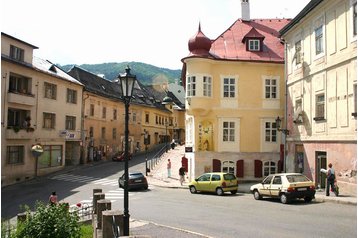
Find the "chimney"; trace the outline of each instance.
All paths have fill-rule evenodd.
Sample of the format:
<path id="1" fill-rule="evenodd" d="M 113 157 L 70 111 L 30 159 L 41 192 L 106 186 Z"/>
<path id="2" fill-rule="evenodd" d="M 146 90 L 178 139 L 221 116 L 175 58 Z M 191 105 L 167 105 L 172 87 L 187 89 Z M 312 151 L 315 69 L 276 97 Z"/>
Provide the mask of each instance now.
<path id="1" fill-rule="evenodd" d="M 250 9 L 249 0 L 241 0 L 241 4 L 242 16 L 242 20 L 245 21 L 250 21 Z"/>

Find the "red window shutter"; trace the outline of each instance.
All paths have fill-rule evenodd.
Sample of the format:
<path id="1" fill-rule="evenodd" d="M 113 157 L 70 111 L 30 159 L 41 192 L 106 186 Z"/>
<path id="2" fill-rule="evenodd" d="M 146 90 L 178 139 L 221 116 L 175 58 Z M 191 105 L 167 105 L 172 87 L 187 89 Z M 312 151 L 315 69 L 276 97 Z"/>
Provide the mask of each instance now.
<path id="1" fill-rule="evenodd" d="M 185 169 L 185 172 L 188 172 L 188 160 L 184 155 L 182 158 L 181 164 L 182 162 L 182 167 L 186 168 Z"/>
<path id="2" fill-rule="evenodd" d="M 244 176 L 244 161 L 242 160 L 238 160 L 236 164 L 236 176 L 240 178 L 243 178 Z"/>
<path id="3" fill-rule="evenodd" d="M 213 164 L 212 169 L 213 167 L 213 172 L 221 172 L 221 161 L 216 159 L 213 159 Z"/>
<path id="4" fill-rule="evenodd" d="M 260 160 L 255 160 L 255 165 L 254 174 L 255 178 L 258 178 L 262 177 L 262 161 Z"/>

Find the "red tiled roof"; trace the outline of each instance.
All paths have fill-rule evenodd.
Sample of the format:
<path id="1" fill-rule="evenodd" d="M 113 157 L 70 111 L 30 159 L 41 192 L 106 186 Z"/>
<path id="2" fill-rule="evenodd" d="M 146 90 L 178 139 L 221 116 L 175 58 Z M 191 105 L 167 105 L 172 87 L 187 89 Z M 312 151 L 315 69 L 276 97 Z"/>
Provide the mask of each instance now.
<path id="1" fill-rule="evenodd" d="M 188 57 L 208 57 L 218 59 L 251 61 L 284 63 L 284 45 L 280 42 L 279 31 L 290 22 L 290 19 L 255 19 L 248 21 L 243 21 L 239 19 L 227 29 L 227 30 L 214 40 L 212 42 L 210 50 L 206 56 L 202 54 L 195 54 L 195 52 L 191 51 Z M 263 40 L 263 47 L 262 51 L 247 51 L 244 38 L 257 38 Z"/>

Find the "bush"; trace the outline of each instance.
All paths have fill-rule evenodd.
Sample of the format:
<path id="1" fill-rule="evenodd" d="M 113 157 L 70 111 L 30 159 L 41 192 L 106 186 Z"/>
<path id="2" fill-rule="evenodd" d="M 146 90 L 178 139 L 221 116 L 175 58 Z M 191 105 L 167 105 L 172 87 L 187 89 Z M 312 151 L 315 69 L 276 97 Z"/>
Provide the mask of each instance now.
<path id="1" fill-rule="evenodd" d="M 42 203 L 38 202 L 35 207 L 36 212 L 32 213 L 27 207 L 27 217 L 25 221 L 20 223 L 17 227 L 16 232 L 13 237 L 18 238 L 61 238 L 67 237 L 70 238 L 80 238 L 81 235 L 80 226 L 78 222 L 79 218 L 77 213 L 70 213 L 68 209 L 68 204 L 50 205 L 46 205 Z"/>

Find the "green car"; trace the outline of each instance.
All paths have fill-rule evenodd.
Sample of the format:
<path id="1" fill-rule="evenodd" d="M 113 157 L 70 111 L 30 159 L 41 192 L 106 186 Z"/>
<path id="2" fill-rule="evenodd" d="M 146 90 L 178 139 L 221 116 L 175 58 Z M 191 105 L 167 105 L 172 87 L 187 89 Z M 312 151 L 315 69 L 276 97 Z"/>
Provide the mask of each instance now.
<path id="1" fill-rule="evenodd" d="M 211 192 L 215 193 L 220 196 L 224 194 L 226 192 L 231 192 L 231 194 L 236 194 L 238 189 L 238 181 L 235 175 L 228 173 L 205 173 L 200 176 L 193 181 L 189 184 L 189 188 L 191 193 L 197 193 L 198 191 L 203 192 Z"/>

